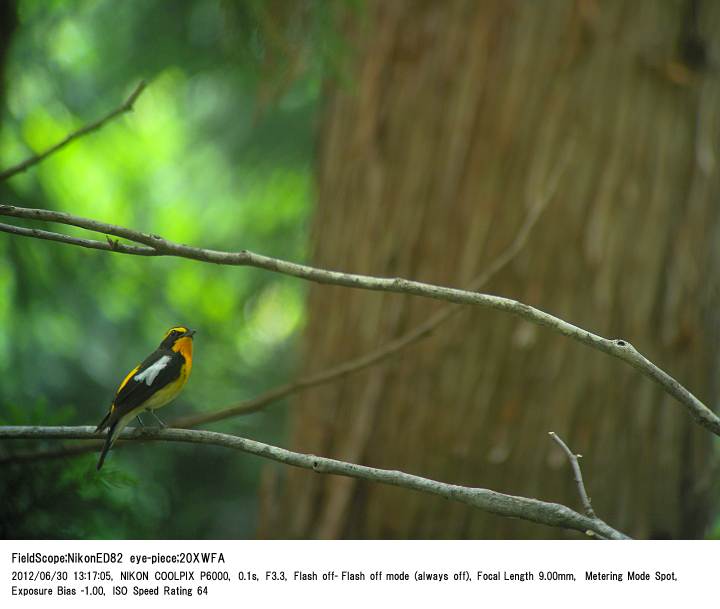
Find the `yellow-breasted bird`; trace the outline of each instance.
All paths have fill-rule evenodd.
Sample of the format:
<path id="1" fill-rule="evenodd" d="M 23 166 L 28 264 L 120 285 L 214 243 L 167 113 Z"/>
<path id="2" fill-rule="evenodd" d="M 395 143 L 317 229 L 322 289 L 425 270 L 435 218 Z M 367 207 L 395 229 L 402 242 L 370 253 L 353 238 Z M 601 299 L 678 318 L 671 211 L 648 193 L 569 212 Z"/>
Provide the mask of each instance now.
<path id="1" fill-rule="evenodd" d="M 148 411 L 164 426 L 155 414 L 155 410 L 167 404 L 178 395 L 188 380 L 192 367 L 193 338 L 195 331 L 183 326 L 176 326 L 167 331 L 157 349 L 128 373 L 120 385 L 108 413 L 96 428 L 96 433 L 108 429 L 107 438 L 97 464 L 97 470 L 101 468 L 108 452 L 121 432 L 133 418 L 140 415 L 144 411 Z"/>

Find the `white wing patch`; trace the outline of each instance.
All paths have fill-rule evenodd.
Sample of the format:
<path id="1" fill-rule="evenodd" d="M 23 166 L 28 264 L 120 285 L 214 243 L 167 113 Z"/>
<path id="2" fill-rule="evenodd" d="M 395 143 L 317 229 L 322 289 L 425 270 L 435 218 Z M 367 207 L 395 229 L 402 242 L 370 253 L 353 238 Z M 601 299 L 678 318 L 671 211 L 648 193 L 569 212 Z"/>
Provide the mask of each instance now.
<path id="1" fill-rule="evenodd" d="M 134 376 L 134 380 L 138 382 L 144 382 L 150 387 L 161 371 L 168 365 L 172 358 L 168 355 L 164 355 L 154 363 L 142 372 Z"/>

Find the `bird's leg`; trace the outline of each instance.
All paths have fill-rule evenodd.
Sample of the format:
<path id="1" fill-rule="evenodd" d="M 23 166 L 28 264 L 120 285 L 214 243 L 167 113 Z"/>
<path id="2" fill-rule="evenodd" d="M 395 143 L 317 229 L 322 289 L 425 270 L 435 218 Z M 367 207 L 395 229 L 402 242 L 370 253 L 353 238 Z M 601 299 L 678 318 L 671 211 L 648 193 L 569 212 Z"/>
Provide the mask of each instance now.
<path id="1" fill-rule="evenodd" d="M 165 428 L 168 426 L 155 414 L 154 410 L 148 410 L 160 425 L 160 427 Z"/>
<path id="2" fill-rule="evenodd" d="M 136 417 L 141 427 L 145 427 L 145 426 L 139 414 L 135 416 Z"/>

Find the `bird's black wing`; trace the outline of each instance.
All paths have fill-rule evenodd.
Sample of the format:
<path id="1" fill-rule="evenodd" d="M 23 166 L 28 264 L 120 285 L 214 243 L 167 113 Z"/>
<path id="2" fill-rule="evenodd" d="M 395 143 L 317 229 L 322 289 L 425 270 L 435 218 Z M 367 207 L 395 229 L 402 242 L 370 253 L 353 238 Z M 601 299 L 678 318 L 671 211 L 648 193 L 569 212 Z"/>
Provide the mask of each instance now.
<path id="1" fill-rule="evenodd" d="M 179 377 L 184 360 L 182 355 L 169 349 L 158 349 L 128 374 L 119 388 L 114 401 L 115 409 L 114 413 L 119 417 L 129 412 L 146 401 L 156 392 Z"/>

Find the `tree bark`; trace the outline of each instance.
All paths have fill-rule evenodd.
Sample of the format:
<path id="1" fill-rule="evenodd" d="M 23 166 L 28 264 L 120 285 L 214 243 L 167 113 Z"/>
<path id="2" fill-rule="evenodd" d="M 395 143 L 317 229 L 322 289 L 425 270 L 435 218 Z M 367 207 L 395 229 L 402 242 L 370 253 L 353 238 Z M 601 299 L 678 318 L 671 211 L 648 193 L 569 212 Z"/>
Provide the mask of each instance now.
<path id="1" fill-rule="evenodd" d="M 715 148 L 720 117 L 720 83 L 708 59 L 705 35 L 720 31 L 720 3 L 554 1 L 546 2 L 373 0 L 348 29 L 355 48 L 352 83 L 329 87 L 318 164 L 318 203 L 314 224 L 314 264 L 324 267 L 463 286 L 511 242 L 528 209 L 570 149 L 572 157 L 554 198 L 520 256 L 484 290 L 526 302 L 603 335 L 626 338 L 712 406 L 717 397 L 720 194 Z M 511 316 L 469 308 L 428 338 L 387 363 L 331 385 L 305 392 L 290 405 L 291 449 L 444 480 L 578 506 L 577 492 L 565 457 L 546 432 L 556 431 L 580 454 L 585 479 L 599 517 L 636 537 L 696 537 L 704 534 L 710 514 L 709 487 L 702 475 L 711 461 L 711 437 L 658 387 L 619 362 Z M 562 533 L 535 525 L 491 516 L 440 499 L 348 479 L 292 471 L 268 474 L 262 503 L 273 506 L 260 521 L 262 537 L 463 538 L 551 537 Z M 366 352 L 418 324 L 442 304 L 414 298 L 313 285 L 304 348 L 304 371 L 315 371 Z"/>

